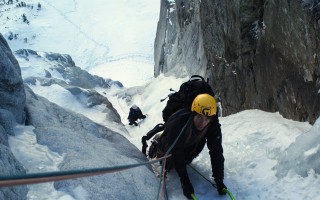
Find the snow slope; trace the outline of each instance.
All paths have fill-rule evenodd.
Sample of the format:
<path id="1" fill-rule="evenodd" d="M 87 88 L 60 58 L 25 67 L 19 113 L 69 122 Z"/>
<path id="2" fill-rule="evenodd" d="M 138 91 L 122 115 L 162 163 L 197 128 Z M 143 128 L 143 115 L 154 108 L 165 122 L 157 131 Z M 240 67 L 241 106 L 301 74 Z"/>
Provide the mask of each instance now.
<path id="1" fill-rule="evenodd" d="M 11 34 L 16 35 L 12 40 L 8 40 L 10 47 L 13 51 L 20 49 L 31 49 L 36 51 L 51 52 L 71 55 L 77 66 L 97 74 L 112 78 L 115 71 L 119 70 L 119 66 L 125 67 L 130 74 L 140 77 L 136 84 L 140 84 L 148 80 L 153 77 L 153 45 L 159 13 L 160 1 L 156 0 L 107 0 L 82 1 L 72 0 L 58 0 L 54 1 L 46 0 L 29 0 L 25 2 L 28 7 L 16 7 L 17 3 L 10 5 L 3 5 L 0 2 L 0 31 L 7 39 Z M 135 71 L 142 66 L 150 75 L 144 80 L 140 70 Z M 123 84 L 127 85 L 128 76 L 124 74 L 119 79 Z M 29 22 L 28 24 L 23 22 L 22 16 L 24 13 Z M 101 67 L 110 69 L 110 71 L 101 70 Z M 38 10 L 38 2 L 42 6 Z"/>
<path id="2" fill-rule="evenodd" d="M 158 20 L 160 2 L 155 0 L 93 0 L 89 2 L 74 0 L 63 0 L 52 1 L 46 0 L 36 1 L 31 0 L 26 3 L 33 4 L 34 8 L 17 8 L 13 5 L 0 5 L 0 32 L 7 38 L 11 32 L 19 34 L 17 39 L 8 40 L 11 50 L 29 48 L 39 52 L 52 52 L 70 54 L 78 66 L 102 77 L 120 81 L 124 84 L 125 88 L 112 88 L 107 91 L 101 88 L 95 88 L 102 94 L 107 96 L 119 113 L 127 131 L 120 132 L 134 145 L 141 149 L 141 137 L 154 127 L 158 123 L 162 122 L 160 114 L 166 102 L 160 102 L 169 92 L 169 88 L 178 89 L 180 84 L 188 78 L 178 79 L 174 77 L 161 75 L 157 78 L 153 78 L 153 43 L 156 31 L 156 24 Z M 270 113 L 257 110 L 248 110 L 233 115 L 221 118 L 225 164 L 225 183 L 237 199 L 317 199 L 320 194 L 319 159 L 320 119 L 312 126 L 305 122 L 298 122 L 286 119 L 277 113 Z M 34 142 L 30 146 L 29 139 L 19 139 L 19 137 L 33 138 L 31 127 L 17 127 L 17 136 L 10 139 L 12 149 L 20 149 L 16 155 L 25 166 L 32 169 L 27 163 L 28 159 L 39 158 L 33 162 L 35 166 L 41 163 L 45 163 L 48 170 L 55 170 L 61 157 L 45 147 L 38 148 Z M 37 84 L 32 88 L 38 94 L 68 109 L 75 108 L 77 100 L 65 90 L 55 86 L 50 88 L 50 93 Z M 220 197 L 212 186 L 190 168 L 190 176 L 198 199 L 228 199 L 228 196 Z M 148 117 L 139 127 L 132 127 L 128 125 L 126 120 L 131 104 L 137 104 Z M 35 199 L 31 195 L 35 192 L 44 199 L 71 199 L 70 194 L 57 191 L 53 187 L 49 186 L 42 190 L 38 188 L 30 190 L 29 199 Z M 170 199 L 183 199 L 180 184 L 174 171 L 168 175 L 167 188 Z M 211 168 L 206 148 L 194 162 L 193 166 L 207 177 L 211 177 Z M 74 110 L 105 126 L 113 126 L 108 122 L 100 119 L 104 114 L 102 109 L 96 108 L 93 113 L 78 106 Z M 52 162 L 47 162 L 45 157 L 38 156 L 40 151 L 56 156 Z M 77 199 L 90 199 L 82 189 L 75 191 Z M 28 76 L 28 68 L 23 61 L 19 60 L 24 79 Z M 25 12 L 30 24 L 21 22 L 21 16 Z M 35 8 L 39 1 L 42 6 L 38 12 Z M 43 76 L 42 72 L 31 72 Z M 27 152 L 22 149 L 31 149 Z"/>

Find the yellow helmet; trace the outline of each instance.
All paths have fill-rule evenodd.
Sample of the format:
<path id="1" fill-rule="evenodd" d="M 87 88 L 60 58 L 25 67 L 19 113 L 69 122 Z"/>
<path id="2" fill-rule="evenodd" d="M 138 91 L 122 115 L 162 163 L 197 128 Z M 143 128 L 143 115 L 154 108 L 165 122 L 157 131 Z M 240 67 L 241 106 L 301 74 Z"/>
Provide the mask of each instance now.
<path id="1" fill-rule="evenodd" d="M 193 101 L 191 108 L 191 111 L 193 111 L 201 115 L 210 116 L 216 115 L 217 111 L 217 105 L 216 101 L 214 97 L 208 94 L 198 94 Z"/>

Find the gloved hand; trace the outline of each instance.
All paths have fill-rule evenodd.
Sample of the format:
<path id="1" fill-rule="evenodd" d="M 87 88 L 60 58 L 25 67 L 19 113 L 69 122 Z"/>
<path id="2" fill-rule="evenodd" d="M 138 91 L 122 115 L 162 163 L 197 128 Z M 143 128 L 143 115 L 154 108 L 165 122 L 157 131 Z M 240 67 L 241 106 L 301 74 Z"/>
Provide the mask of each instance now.
<path id="1" fill-rule="evenodd" d="M 186 179 L 181 178 L 180 180 L 181 182 L 184 196 L 189 199 L 192 199 L 191 194 L 194 194 L 194 189 L 189 179 L 188 178 Z"/>
<path id="2" fill-rule="evenodd" d="M 220 195 L 224 195 L 227 193 L 223 191 L 224 187 L 226 189 L 228 188 L 224 185 L 223 180 L 224 179 L 215 179 L 217 190 L 219 194 Z"/>

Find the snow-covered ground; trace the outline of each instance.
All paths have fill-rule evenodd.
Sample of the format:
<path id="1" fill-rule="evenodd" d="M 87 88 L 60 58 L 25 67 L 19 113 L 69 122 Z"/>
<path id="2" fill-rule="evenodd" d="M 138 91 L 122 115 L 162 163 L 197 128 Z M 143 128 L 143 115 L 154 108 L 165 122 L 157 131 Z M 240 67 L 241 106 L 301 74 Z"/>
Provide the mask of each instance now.
<path id="1" fill-rule="evenodd" d="M 67 0 L 58 0 L 54 1 L 46 0 L 29 0 L 25 2 L 28 7 L 16 7 L 17 3 L 10 5 L 3 5 L 0 1 L 0 31 L 8 41 L 12 50 L 25 49 L 31 49 L 36 51 L 51 52 L 71 55 L 76 65 L 94 74 L 111 78 L 120 71 L 125 72 L 120 76 L 115 77 L 126 86 L 135 85 L 140 85 L 153 77 L 153 47 L 159 15 L 160 4 L 160 0 L 99 0 L 89 1 Z M 30 23 L 23 22 L 22 14 L 24 14 Z M 130 76 L 136 76 L 135 83 L 131 82 Z M 13 38 L 12 40 L 7 39 L 12 32 Z M 148 73 L 148 76 L 142 75 L 144 73 Z M 41 8 L 37 9 L 40 2 Z"/>
<path id="2" fill-rule="evenodd" d="M 153 79 L 153 45 L 159 13 L 160 0 L 93 0 L 89 2 L 74 0 L 39 1 L 29 0 L 26 4 L 33 4 L 33 8 L 19 8 L 9 5 L 0 5 L 0 32 L 7 38 L 10 32 L 17 33 L 17 39 L 7 40 L 12 50 L 27 48 L 41 52 L 52 52 L 70 54 L 78 66 L 102 77 L 120 81 L 124 84 L 124 88 L 112 88 L 106 92 L 101 88 L 95 89 L 108 97 L 120 115 L 123 122 L 128 132 L 120 132 L 133 144 L 141 149 L 141 137 L 154 127 L 158 123 L 162 122 L 161 112 L 167 102 L 160 102 L 169 92 L 169 88 L 178 89 L 180 84 L 188 78 L 179 79 L 162 75 Z M 311 162 L 310 158 L 319 158 L 320 119 L 312 126 L 305 122 L 298 122 L 286 119 L 277 113 L 270 113 L 257 110 L 248 110 L 233 115 L 219 118 L 222 125 L 225 165 L 225 183 L 236 199 L 318 199 L 320 191 L 319 165 L 305 165 Z M 31 126 L 16 126 L 16 137 L 10 137 L 10 146 L 15 155 L 23 164 L 28 172 L 39 171 L 53 171 L 58 170 L 59 163 L 64 157 L 37 143 Z M 39 85 L 31 86 L 34 92 L 63 107 L 81 113 L 96 122 L 109 127 L 114 125 L 102 119 L 105 114 L 100 106 L 94 107 L 90 110 L 78 104 L 78 100 L 66 90 L 56 85 L 44 88 Z M 29 199 L 90 199 L 83 190 L 79 190 L 76 198 L 67 193 L 55 190 L 52 183 L 29 186 Z M 219 197 L 215 189 L 190 168 L 190 176 L 198 199 L 228 199 L 228 197 Z M 148 116 L 138 127 L 132 127 L 128 125 L 127 119 L 129 108 L 133 103 L 138 105 Z M 169 199 L 183 199 L 179 181 L 173 170 L 168 176 L 167 185 Z M 205 149 L 194 162 L 193 166 L 209 178 L 211 174 L 211 168 L 207 149 Z M 42 75 L 41 67 L 27 66 L 23 60 L 19 59 L 23 78 L 37 74 Z M 135 94 L 132 101 L 128 103 L 121 94 L 132 86 L 143 86 L 143 91 Z M 21 16 L 25 12 L 30 24 L 23 23 Z M 41 5 L 41 9 L 37 11 L 38 1 Z M 297 159 L 297 166 L 290 165 Z M 315 138 L 312 140 L 304 140 L 300 138 Z M 306 171 L 306 175 L 301 175 L 300 171 Z"/>

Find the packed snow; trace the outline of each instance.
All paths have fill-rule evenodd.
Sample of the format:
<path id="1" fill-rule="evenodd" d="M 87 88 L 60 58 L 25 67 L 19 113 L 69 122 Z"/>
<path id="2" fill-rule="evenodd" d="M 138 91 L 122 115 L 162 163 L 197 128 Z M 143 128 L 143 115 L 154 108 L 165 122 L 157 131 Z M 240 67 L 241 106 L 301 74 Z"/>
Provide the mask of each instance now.
<path id="1" fill-rule="evenodd" d="M 1 22 L 0 31 L 7 39 L 11 32 L 18 34 L 17 39 L 7 40 L 12 51 L 20 49 L 31 49 L 38 52 L 51 52 L 67 54 L 71 55 L 77 66 L 99 76 L 123 82 L 124 88 L 114 87 L 107 90 L 97 86 L 96 90 L 108 98 L 119 113 L 127 131 L 117 130 L 122 134 L 134 145 L 141 149 L 141 137 L 157 124 L 162 122 L 161 112 L 167 101 L 159 102 L 168 95 L 170 88 L 178 90 L 181 83 L 189 79 L 162 75 L 156 78 L 153 77 L 153 46 L 159 14 L 160 0 L 94 0 L 90 1 L 64 0 L 49 1 L 45 0 L 31 0 L 25 3 L 35 6 L 32 8 L 17 8 L 13 5 L 1 5 Z M 246 110 L 233 115 L 220 117 L 222 127 L 224 152 L 225 160 L 225 184 L 236 199 L 317 199 L 320 194 L 320 167 L 319 160 L 320 118 L 313 126 L 306 122 L 299 122 L 284 118 L 278 113 L 272 113 L 259 110 Z M 33 131 L 33 127 L 18 125 L 15 130 L 16 136 L 9 138 L 10 147 L 15 155 L 29 172 L 40 171 L 54 171 L 59 170 L 59 164 L 64 156 L 52 151 L 45 146 L 37 144 Z M 112 123 L 105 120 L 103 108 L 98 106 L 89 109 L 79 104 L 79 100 L 68 91 L 57 85 L 46 87 L 37 84 L 29 86 L 34 92 L 65 108 L 82 114 L 94 121 L 110 128 L 117 129 Z M 28 199 L 59 199 L 63 200 L 76 199 L 90 199 L 82 187 L 74 191 L 77 195 L 72 195 L 67 192 L 56 190 L 51 182 L 29 186 Z M 189 167 L 190 179 L 194 186 L 197 199 L 229 199 L 229 196 L 220 197 L 213 186 L 195 172 Z M 177 175 L 173 170 L 167 177 L 167 188 L 169 199 L 184 199 Z M 208 178 L 211 178 L 211 168 L 207 148 L 201 153 L 191 165 Z M 44 76 L 43 71 L 47 66 L 34 62 L 39 67 L 33 67 L 29 65 L 31 61 L 18 59 L 22 72 L 23 79 L 32 76 Z M 127 117 L 131 104 L 137 104 L 148 117 L 140 122 L 138 127 L 128 125 Z M 25 12 L 30 24 L 23 23 L 20 17 Z M 128 100 L 125 95 L 129 92 L 133 94 L 132 99 Z M 57 78 L 62 79 L 61 74 L 52 74 Z M 41 9 L 37 10 L 38 1 L 41 5 Z"/>

